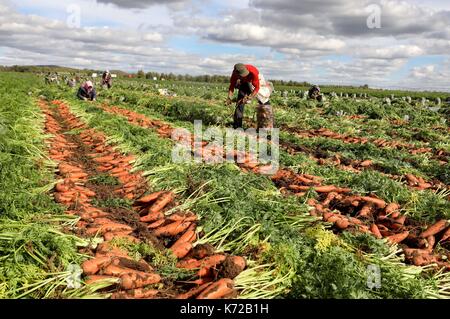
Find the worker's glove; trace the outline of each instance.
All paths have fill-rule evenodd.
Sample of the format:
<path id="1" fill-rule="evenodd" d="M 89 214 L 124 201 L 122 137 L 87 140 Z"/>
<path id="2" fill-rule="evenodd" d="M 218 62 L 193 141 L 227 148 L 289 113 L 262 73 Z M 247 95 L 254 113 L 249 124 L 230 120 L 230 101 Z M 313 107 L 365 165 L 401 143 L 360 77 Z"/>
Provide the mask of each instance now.
<path id="1" fill-rule="evenodd" d="M 225 103 L 227 105 L 225 106 L 229 106 L 233 103 L 232 102 L 231 98 L 228 97 Z"/>

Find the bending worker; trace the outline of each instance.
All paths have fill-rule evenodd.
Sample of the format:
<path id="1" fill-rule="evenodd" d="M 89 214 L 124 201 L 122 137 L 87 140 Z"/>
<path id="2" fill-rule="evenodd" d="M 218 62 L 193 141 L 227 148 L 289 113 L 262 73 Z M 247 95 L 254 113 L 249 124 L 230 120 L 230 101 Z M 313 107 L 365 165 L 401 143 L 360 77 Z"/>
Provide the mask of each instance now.
<path id="1" fill-rule="evenodd" d="M 93 84 L 91 81 L 87 81 L 81 85 L 78 91 L 77 96 L 80 99 L 85 101 L 89 100 L 91 101 L 95 101 L 96 99 L 96 91 L 94 87 L 93 88 Z"/>
<path id="2" fill-rule="evenodd" d="M 257 110 L 258 118 L 258 128 L 273 128 L 273 113 L 270 104 L 270 97 L 273 91 L 273 84 L 265 81 L 264 77 L 255 66 L 252 65 L 236 64 L 231 77 L 228 98 L 226 104 L 231 105 L 235 89 L 239 90 L 238 98 L 234 115 L 234 121 L 233 128 L 235 129 L 243 127 L 244 108 L 246 104 L 253 100 L 255 98 L 257 98 L 259 105 Z"/>

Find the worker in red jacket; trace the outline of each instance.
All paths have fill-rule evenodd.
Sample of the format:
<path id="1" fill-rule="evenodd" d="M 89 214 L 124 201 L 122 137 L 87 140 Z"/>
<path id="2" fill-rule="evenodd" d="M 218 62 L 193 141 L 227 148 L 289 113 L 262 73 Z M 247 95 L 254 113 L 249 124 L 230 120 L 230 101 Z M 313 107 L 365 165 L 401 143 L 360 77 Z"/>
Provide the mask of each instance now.
<path id="1" fill-rule="evenodd" d="M 242 128 L 243 124 L 244 108 L 245 104 L 252 100 L 256 97 L 260 105 L 270 105 L 269 99 L 273 89 L 272 83 L 267 83 L 256 67 L 252 65 L 245 65 L 240 63 L 235 65 L 230 81 L 229 93 L 226 104 L 231 105 L 235 89 L 239 90 L 238 98 L 236 108 L 234 115 L 234 123 L 233 125 L 234 129 Z"/>

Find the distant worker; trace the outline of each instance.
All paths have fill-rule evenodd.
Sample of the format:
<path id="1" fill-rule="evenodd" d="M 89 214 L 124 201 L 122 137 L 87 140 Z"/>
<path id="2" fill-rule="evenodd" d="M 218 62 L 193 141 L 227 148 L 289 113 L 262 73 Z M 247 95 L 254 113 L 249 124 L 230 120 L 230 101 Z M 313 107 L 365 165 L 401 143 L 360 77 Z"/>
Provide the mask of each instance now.
<path id="1" fill-rule="evenodd" d="M 258 129 L 263 128 L 273 128 L 273 113 L 272 108 L 270 105 L 270 97 L 273 91 L 273 84 L 265 81 L 264 77 L 254 65 L 245 65 L 240 63 L 235 65 L 230 81 L 229 93 L 226 103 L 227 105 L 231 105 L 235 89 L 239 90 L 234 117 L 233 129 L 243 128 L 244 106 L 256 97 L 259 104 L 257 111 L 258 123 Z"/>
<path id="2" fill-rule="evenodd" d="M 93 88 L 93 84 L 91 81 L 87 81 L 81 85 L 78 91 L 77 97 L 82 100 L 87 101 L 87 100 L 94 101 L 96 100 L 96 91 L 94 87 Z"/>
<path id="3" fill-rule="evenodd" d="M 112 76 L 109 70 L 107 70 L 103 73 L 102 78 L 102 86 L 107 86 L 107 87 L 109 90 L 112 86 Z"/>
<path id="4" fill-rule="evenodd" d="M 75 78 L 72 78 L 67 81 L 67 85 L 72 88 L 74 88 L 75 87 L 77 83 Z"/>
<path id="5" fill-rule="evenodd" d="M 322 100 L 322 96 L 321 94 L 320 87 L 316 85 L 315 85 L 308 91 L 308 95 L 309 99 L 312 99 L 320 101 Z"/>

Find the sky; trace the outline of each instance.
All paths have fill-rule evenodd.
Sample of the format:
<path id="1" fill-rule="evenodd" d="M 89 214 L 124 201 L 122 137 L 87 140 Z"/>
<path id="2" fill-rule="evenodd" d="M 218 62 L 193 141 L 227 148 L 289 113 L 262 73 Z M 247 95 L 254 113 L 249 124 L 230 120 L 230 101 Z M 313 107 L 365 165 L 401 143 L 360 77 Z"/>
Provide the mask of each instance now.
<path id="1" fill-rule="evenodd" d="M 271 0 L 149 0 L 0 0 L 0 65 L 60 65 L 80 68 L 117 69 L 132 72 L 139 70 L 181 74 L 211 74 L 230 75 L 235 63 L 253 64 L 269 79 L 305 81 L 316 84 L 353 85 L 401 89 L 450 91 L 450 0 Z"/>

